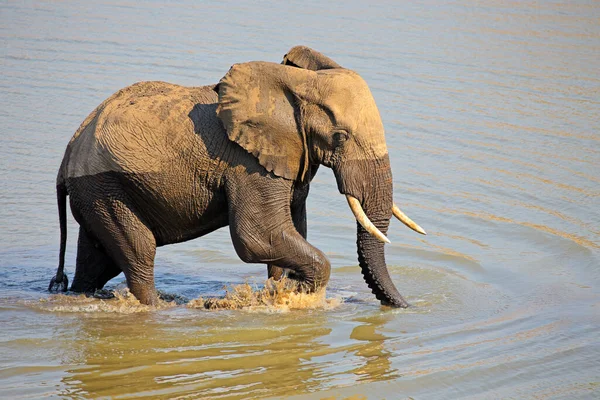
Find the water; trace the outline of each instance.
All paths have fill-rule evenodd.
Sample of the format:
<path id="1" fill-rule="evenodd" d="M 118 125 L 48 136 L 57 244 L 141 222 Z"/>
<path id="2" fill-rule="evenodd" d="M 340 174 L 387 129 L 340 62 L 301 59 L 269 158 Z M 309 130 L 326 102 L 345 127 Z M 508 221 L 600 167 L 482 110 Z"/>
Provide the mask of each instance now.
<path id="1" fill-rule="evenodd" d="M 600 8 L 597 2 L 440 2 L 420 2 L 304 2 L 294 5 L 275 2 L 201 4 L 197 2 L 147 2 L 143 7 L 131 2 L 2 2 L 0 9 L 1 71 L 0 150 L 0 398 L 86 397 L 147 398 L 437 398 L 596 398 L 600 396 Z M 120 301 L 48 296 L 45 290 L 57 264 L 59 237 L 54 182 L 66 143 L 86 115 L 113 92 L 138 80 L 162 80 L 185 85 L 215 84 L 233 63 L 253 60 L 278 61 L 296 43 L 311 46 L 361 74 L 370 85 L 384 119 L 394 176 L 396 202 L 430 234 L 424 238 L 393 221 L 386 252 L 392 278 L 414 308 L 392 311 L 380 307 L 366 287 L 357 267 L 353 218 L 328 169 L 322 168 L 314 182 L 308 202 L 309 240 L 328 254 L 333 266 L 325 307 L 312 306 L 286 311 L 279 308 L 215 311 L 187 307 L 185 301 L 224 294 L 223 286 L 247 283 L 259 289 L 266 276 L 266 267 L 239 262 L 225 229 L 194 241 L 159 249 L 156 262 L 157 288 L 182 299 L 183 303 L 147 310 L 122 293 Z M 70 217 L 66 270 L 73 277 L 77 225 Z M 109 283 L 110 288 L 122 288 L 122 275 Z"/>

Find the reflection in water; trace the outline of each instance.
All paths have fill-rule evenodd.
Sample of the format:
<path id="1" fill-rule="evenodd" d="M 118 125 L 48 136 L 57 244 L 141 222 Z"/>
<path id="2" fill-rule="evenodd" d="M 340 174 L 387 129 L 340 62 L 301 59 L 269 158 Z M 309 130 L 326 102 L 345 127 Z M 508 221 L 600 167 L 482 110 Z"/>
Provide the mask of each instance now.
<path id="1" fill-rule="evenodd" d="M 393 379 L 399 376 L 391 366 L 390 353 L 385 347 L 387 337 L 380 333 L 384 324 L 394 319 L 394 313 L 381 313 L 353 319 L 354 328 L 350 331 L 331 327 L 330 315 L 312 310 L 284 313 L 269 311 L 204 311 L 179 308 L 176 313 L 162 314 L 168 311 L 159 311 L 117 315 L 101 313 L 81 314 L 76 327 L 72 326 L 70 331 L 74 336 L 62 354 L 62 364 L 77 366 L 66 370 L 60 396 L 104 397 L 108 396 L 163 397 L 192 395 L 201 398 L 217 397 L 224 392 L 229 396 L 284 396 L 291 393 L 311 392 L 323 387 L 346 386 L 358 383 Z M 56 332 L 60 343 L 68 340 L 60 332 Z M 336 336 L 336 343 L 329 343 L 331 336 Z M 91 302 L 104 302 L 94 298 Z"/>
<path id="2" fill-rule="evenodd" d="M 381 314 L 366 318 L 357 318 L 355 321 L 364 323 L 355 327 L 350 334 L 350 338 L 356 340 L 361 341 L 365 344 L 357 350 L 355 354 L 365 360 L 361 363 L 355 363 L 358 365 L 352 372 L 358 376 L 358 381 L 365 382 L 398 378 L 399 374 L 391 367 L 390 352 L 384 348 L 387 337 L 379 332 L 384 324 L 394 317 L 392 314 Z"/>
<path id="3" fill-rule="evenodd" d="M 233 397 L 237 394 L 247 397 L 266 395 L 281 396 L 292 393 L 310 392 L 329 385 L 329 381 L 341 381 L 346 385 L 361 381 L 374 381 L 394 378 L 387 352 L 384 348 L 385 337 L 376 332 L 391 316 L 380 316 L 356 319 L 359 323 L 347 338 L 341 338 L 346 345 L 330 347 L 323 341 L 331 332 L 326 314 L 306 313 L 292 316 L 248 313 L 234 316 L 231 312 L 183 311 L 181 315 L 164 319 L 155 314 L 138 314 L 118 317 L 118 321 L 101 316 L 88 318 L 79 325 L 72 346 L 64 361 L 79 367 L 67 371 L 61 396 L 83 395 L 87 397 L 116 396 L 140 396 L 161 397 L 194 395 L 199 398 L 208 398 L 224 392 Z M 332 369 L 321 363 L 325 357 L 337 361 L 340 357 L 349 360 Z M 193 317 L 197 322 L 191 326 L 185 321 Z M 333 373 L 323 373 L 329 369 Z M 297 323 L 290 325 L 292 319 Z"/>

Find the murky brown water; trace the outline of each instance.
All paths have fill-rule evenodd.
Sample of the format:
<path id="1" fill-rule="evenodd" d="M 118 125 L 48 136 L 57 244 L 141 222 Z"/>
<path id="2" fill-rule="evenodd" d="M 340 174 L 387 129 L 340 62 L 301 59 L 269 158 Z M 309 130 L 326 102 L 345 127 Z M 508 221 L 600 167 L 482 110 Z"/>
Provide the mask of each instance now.
<path id="1" fill-rule="evenodd" d="M 592 1 L 554 2 L 364 2 L 304 2 L 295 6 L 277 2 L 202 4 L 194 1 L 137 6 L 135 2 L 3 2 L 0 6 L 0 91 L 0 398 L 294 398 L 444 399 L 453 398 L 599 398 L 600 394 L 600 3 Z M 385 123 L 395 182 L 395 199 L 430 234 L 422 238 L 393 221 L 386 250 L 392 277 L 414 308 L 388 311 L 378 305 L 363 282 L 357 266 L 353 218 L 337 188 L 330 170 L 320 170 L 308 201 L 309 240 L 327 253 L 333 264 L 332 279 L 324 298 L 299 300 L 293 307 L 254 304 L 249 309 L 213 311 L 193 307 L 195 299 L 224 295 L 223 286 L 247 284 L 260 291 L 267 269 L 238 261 L 226 229 L 188 243 L 158 249 L 157 287 L 178 300 L 150 310 L 138 304 L 122 290 L 122 275 L 108 284 L 117 289 L 118 299 L 104 300 L 46 295 L 45 290 L 57 264 L 59 236 L 54 187 L 55 174 L 68 140 L 89 111 L 116 90 L 139 80 L 162 80 L 187 85 L 215 84 L 233 63 L 254 60 L 278 61 L 293 44 L 310 45 L 360 73 L 371 86 Z M 68 274 L 73 279 L 76 224 L 69 220 Z"/>

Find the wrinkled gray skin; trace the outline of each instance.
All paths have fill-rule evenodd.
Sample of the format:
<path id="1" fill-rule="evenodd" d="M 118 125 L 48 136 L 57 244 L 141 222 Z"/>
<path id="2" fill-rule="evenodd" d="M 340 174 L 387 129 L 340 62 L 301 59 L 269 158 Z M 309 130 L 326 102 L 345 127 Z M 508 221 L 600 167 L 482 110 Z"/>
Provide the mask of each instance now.
<path id="1" fill-rule="evenodd" d="M 290 49 L 282 64 L 255 62 L 234 65 L 217 86 L 184 87 L 162 82 L 141 82 L 118 91 L 89 115 L 70 141 L 57 177 L 57 192 L 61 233 L 60 264 L 49 290 L 66 290 L 69 281 L 63 271 L 66 240 L 66 195 L 70 198 L 71 211 L 80 226 L 75 275 L 71 290 L 77 292 L 94 292 L 122 271 L 131 292 L 144 304 L 154 304 L 158 298 L 154 283 L 154 260 L 156 247 L 193 239 L 228 225 L 236 252 L 245 263 L 267 263 L 270 278 L 280 279 L 284 268 L 310 291 L 326 286 L 330 275 L 330 263 L 322 252 L 306 241 L 306 200 L 310 182 L 321 164 L 334 170 L 340 192 L 358 199 L 370 220 L 385 234 L 392 214 L 392 177 L 381 119 L 373 98 L 365 82 L 354 72 L 343 68 L 325 56 L 309 48 L 299 46 Z M 384 257 L 384 245 L 357 223 L 357 243 L 359 263 L 366 282 L 382 304 L 398 307 L 408 306 L 390 279 Z"/>

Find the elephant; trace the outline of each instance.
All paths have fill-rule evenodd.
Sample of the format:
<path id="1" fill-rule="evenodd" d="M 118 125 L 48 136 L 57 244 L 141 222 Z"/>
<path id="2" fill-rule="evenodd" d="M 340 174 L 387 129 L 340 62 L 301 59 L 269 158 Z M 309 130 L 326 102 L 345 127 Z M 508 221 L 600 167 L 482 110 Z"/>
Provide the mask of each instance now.
<path id="1" fill-rule="evenodd" d="M 257 61 L 234 64 L 217 85 L 186 87 L 164 82 L 140 82 L 120 90 L 103 102 L 85 119 L 68 144 L 57 175 L 56 188 L 61 236 L 58 270 L 49 287 L 49 291 L 67 291 L 68 279 L 64 271 L 66 239 L 66 200 L 68 195 L 72 214 L 79 226 L 75 274 L 70 291 L 87 293 L 101 289 L 112 278 L 123 272 L 130 292 L 143 304 L 155 305 L 158 297 L 154 281 L 154 262 L 156 247 L 197 238 L 228 225 L 235 252 L 244 263 L 266 263 L 269 278 L 280 279 L 287 271 L 307 292 L 326 287 L 330 276 L 330 263 L 324 253 L 307 241 L 306 202 L 310 183 L 321 165 L 333 169 L 339 192 L 345 196 L 357 222 L 357 247 L 359 264 L 366 282 L 382 305 L 407 308 L 407 303 L 397 290 L 388 272 L 384 252 L 387 230 L 392 214 L 416 231 L 425 234 L 424 230 L 399 210 L 393 201 L 392 175 L 382 120 L 369 87 L 356 72 L 342 67 L 326 56 L 305 46 L 295 46 L 287 53 L 281 63 Z"/>

